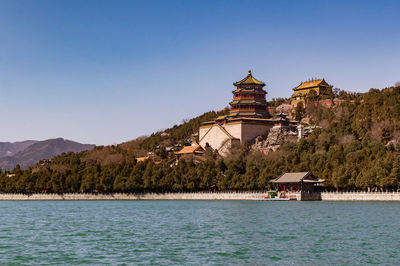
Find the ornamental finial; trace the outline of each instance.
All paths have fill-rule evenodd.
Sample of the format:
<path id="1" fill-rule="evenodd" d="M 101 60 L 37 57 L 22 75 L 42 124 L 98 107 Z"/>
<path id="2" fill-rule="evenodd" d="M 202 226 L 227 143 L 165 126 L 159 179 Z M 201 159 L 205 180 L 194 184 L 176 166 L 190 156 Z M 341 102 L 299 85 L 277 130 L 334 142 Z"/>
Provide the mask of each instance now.
<path id="1" fill-rule="evenodd" d="M 248 75 L 251 75 L 251 70 L 248 70 Z"/>

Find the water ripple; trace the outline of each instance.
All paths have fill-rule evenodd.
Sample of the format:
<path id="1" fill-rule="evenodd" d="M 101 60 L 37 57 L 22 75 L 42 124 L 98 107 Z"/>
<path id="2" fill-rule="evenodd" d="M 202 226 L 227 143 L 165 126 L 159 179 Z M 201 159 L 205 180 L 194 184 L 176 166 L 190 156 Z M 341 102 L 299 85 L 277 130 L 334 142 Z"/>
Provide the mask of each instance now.
<path id="1" fill-rule="evenodd" d="M 43 201 L 41 202 L 0 202 L 0 263 L 5 264 L 252 264 L 286 264 L 290 265 L 319 264 L 397 264 L 400 260 L 399 252 L 400 244 L 400 202 L 268 202 L 236 201 L 89 201 L 61 202 Z"/>

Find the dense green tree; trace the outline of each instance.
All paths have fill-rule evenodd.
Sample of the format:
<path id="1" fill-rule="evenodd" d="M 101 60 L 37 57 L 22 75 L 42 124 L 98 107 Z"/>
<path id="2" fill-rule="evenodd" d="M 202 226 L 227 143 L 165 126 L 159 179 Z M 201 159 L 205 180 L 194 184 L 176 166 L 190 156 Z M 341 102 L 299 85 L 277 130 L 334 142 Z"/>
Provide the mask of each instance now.
<path id="1" fill-rule="evenodd" d="M 304 108 L 303 103 L 301 102 L 299 103 L 298 103 L 295 109 L 295 114 L 294 114 L 296 121 L 301 121 L 301 120 L 304 116 L 305 111 Z"/>
<path id="2" fill-rule="evenodd" d="M 326 179 L 325 189 L 380 190 L 398 190 L 400 186 L 400 87 L 379 90 L 373 89 L 363 94 L 353 94 L 342 91 L 333 92 L 346 102 L 328 108 L 309 104 L 305 110 L 300 103 L 295 110 L 297 119 L 307 118 L 310 123 L 321 127 L 314 130 L 310 136 L 297 142 L 283 142 L 278 151 L 265 154 L 252 151 L 247 146 L 235 147 L 231 155 L 226 158 L 222 158 L 208 148 L 203 160 L 180 160 L 176 165 L 172 159 L 172 155 L 165 154 L 165 146 L 180 142 L 184 143 L 193 133 L 197 132 L 201 122 L 213 119 L 216 115 L 226 113 L 226 110 L 219 112 L 211 112 L 164 131 L 165 134 L 156 133 L 149 137 L 118 145 L 103 147 L 97 147 L 93 150 L 79 153 L 67 153 L 54 157 L 50 165 L 35 165 L 23 171 L 18 165 L 12 172 L 0 171 L 0 192 L 22 192 L 26 193 L 41 192 L 65 193 L 70 192 L 97 192 L 101 193 L 122 192 L 141 192 L 198 191 L 272 189 L 270 181 L 284 172 L 295 171 L 311 171 L 321 178 Z M 135 158 L 153 150 L 162 158 L 166 158 L 160 164 L 150 161 L 137 163 Z"/>

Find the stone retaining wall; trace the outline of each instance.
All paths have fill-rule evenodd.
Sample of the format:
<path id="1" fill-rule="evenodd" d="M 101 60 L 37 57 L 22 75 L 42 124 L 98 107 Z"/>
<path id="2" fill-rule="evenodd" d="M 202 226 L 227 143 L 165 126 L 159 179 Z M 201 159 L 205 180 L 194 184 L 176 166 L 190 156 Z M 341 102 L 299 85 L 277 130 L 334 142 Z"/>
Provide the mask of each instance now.
<path id="1" fill-rule="evenodd" d="M 127 194 L 122 193 L 108 194 L 88 194 L 84 193 L 48 194 L 0 194 L 0 200 L 17 200 L 21 201 L 26 200 L 250 200 L 265 197 L 266 193 L 261 191 L 259 192 L 238 192 L 214 193 L 210 192 L 200 193 L 202 192 L 194 193 L 149 193 Z"/>
<path id="2" fill-rule="evenodd" d="M 323 192 L 321 193 L 289 193 L 286 195 L 290 195 L 295 196 L 297 200 L 306 201 L 363 201 L 400 201 L 400 192 Z"/>
<path id="3" fill-rule="evenodd" d="M 33 201 L 38 200 L 252 200 L 265 198 L 267 193 L 261 191 L 259 192 L 219 192 L 215 193 L 211 192 L 183 193 L 149 193 L 127 194 L 122 193 L 108 194 L 88 194 L 84 193 L 48 194 L 0 194 L 0 201 L 20 201 L 29 200 Z M 295 197 L 299 200 L 308 201 L 316 201 L 320 200 L 325 201 L 400 201 L 400 192 L 324 192 L 320 193 L 313 193 L 309 194 L 305 193 L 289 193 L 285 196 Z"/>
<path id="4" fill-rule="evenodd" d="M 319 194 L 321 195 L 320 196 L 321 200 L 326 201 L 400 201 L 400 192 L 324 192 Z"/>

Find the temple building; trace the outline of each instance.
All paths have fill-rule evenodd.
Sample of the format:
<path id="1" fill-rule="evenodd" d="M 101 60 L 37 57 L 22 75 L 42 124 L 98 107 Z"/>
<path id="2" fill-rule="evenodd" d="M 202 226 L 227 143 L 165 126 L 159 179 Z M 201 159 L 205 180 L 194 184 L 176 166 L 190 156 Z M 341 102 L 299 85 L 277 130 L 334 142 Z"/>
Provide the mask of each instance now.
<path id="1" fill-rule="evenodd" d="M 265 86 L 264 82 L 259 81 L 252 76 L 251 70 L 249 70 L 247 76 L 243 79 L 233 84 L 237 88 L 233 92 L 233 99 L 230 103 L 231 108 L 229 116 L 233 118 L 241 117 L 264 118 L 268 118 L 269 116 L 266 99 L 267 92 L 262 88 Z"/>
<path id="2" fill-rule="evenodd" d="M 188 155 L 201 155 L 204 153 L 204 149 L 199 145 L 196 143 L 194 143 L 190 146 L 184 146 L 180 151 L 176 152 L 175 151 L 175 155 L 179 157 L 179 156 Z"/>
<path id="3" fill-rule="evenodd" d="M 310 192 L 314 192 L 316 187 L 320 186 L 326 180 L 318 178 L 310 172 L 297 172 L 293 173 L 285 173 L 277 178 L 269 181 L 274 185 L 276 191 L 287 191 L 294 192 L 292 191 Z"/>
<path id="4" fill-rule="evenodd" d="M 293 89 L 294 92 L 291 98 L 291 104 L 293 108 L 296 107 L 299 102 L 301 102 L 305 105 L 307 94 L 308 96 L 311 91 L 316 91 L 316 96 L 319 96 L 327 93 L 333 86 L 328 84 L 324 79 L 313 79 L 305 82 L 301 82 L 301 84 Z"/>
<path id="5" fill-rule="evenodd" d="M 176 152 L 175 153 L 176 157 L 176 161 L 174 162 L 176 163 L 181 159 L 189 159 L 193 161 L 194 162 L 200 162 L 206 160 L 203 155 L 204 155 L 204 150 L 201 146 L 194 142 L 189 146 L 184 146 L 180 151 Z"/>
<path id="6" fill-rule="evenodd" d="M 206 122 L 201 125 L 199 132 L 199 145 L 204 149 L 208 146 L 217 151 L 223 156 L 228 154 L 230 148 L 236 144 L 245 143 L 255 139 L 258 136 L 263 136 L 267 134 L 270 128 L 274 126 L 274 120 L 270 118 L 266 98 L 267 93 L 263 88 L 267 84 L 254 78 L 250 70 L 247 76 L 233 85 L 237 88 L 233 92 L 233 99 L 230 103 L 231 108 L 228 115 L 219 117 L 215 120 Z"/>

